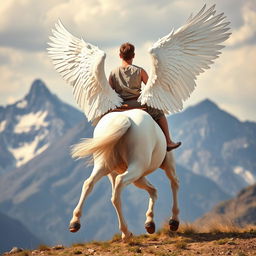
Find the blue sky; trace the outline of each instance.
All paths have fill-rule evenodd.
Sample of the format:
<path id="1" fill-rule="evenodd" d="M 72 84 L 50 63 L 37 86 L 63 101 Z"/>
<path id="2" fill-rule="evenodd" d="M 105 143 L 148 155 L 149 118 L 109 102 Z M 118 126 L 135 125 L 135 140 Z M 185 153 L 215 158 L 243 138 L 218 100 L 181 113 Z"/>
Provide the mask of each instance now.
<path id="1" fill-rule="evenodd" d="M 50 90 L 69 103 L 75 105 L 70 87 L 65 83 L 54 69 L 46 52 L 48 37 L 55 22 L 60 18 L 68 30 L 75 35 L 102 48 L 107 53 L 106 66 L 106 74 L 119 63 L 118 50 L 120 44 L 127 41 L 136 45 L 136 57 L 134 63 L 143 67 L 149 72 L 150 66 L 150 61 L 147 50 L 154 41 L 170 32 L 173 27 L 177 28 L 184 24 L 190 14 L 198 12 L 205 2 L 209 8 L 212 4 L 216 4 L 217 13 L 224 12 L 231 24 L 233 34 L 227 42 L 220 57 L 210 69 L 198 77 L 196 89 L 184 106 L 192 105 L 206 98 L 210 98 L 217 103 L 220 107 L 241 119 L 256 121 L 256 5 L 255 0 L 219 0 L 213 1 L 191 0 L 161 0 L 157 1 L 149 0 L 49 0 L 45 1 L 25 0 L 6 0 L 1 3 L 0 12 L 0 105 L 10 104 L 22 98 L 27 92 L 34 79 L 40 78 L 46 83 Z"/>

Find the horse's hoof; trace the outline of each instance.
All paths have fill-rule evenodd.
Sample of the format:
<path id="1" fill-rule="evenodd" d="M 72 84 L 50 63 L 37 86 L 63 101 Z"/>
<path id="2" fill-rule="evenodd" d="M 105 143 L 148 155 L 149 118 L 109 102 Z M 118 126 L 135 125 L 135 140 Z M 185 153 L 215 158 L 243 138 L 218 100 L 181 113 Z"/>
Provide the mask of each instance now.
<path id="1" fill-rule="evenodd" d="M 133 233 L 130 232 L 126 235 L 122 234 L 122 240 L 123 242 L 127 242 L 133 237 Z"/>
<path id="2" fill-rule="evenodd" d="M 155 223 L 152 221 L 150 222 L 145 223 L 145 228 L 148 233 L 151 234 L 155 233 Z"/>
<path id="3" fill-rule="evenodd" d="M 73 232 L 77 232 L 80 228 L 81 226 L 79 222 L 74 222 L 70 224 L 69 227 L 69 231 L 75 233 Z"/>
<path id="4" fill-rule="evenodd" d="M 170 230 L 173 231 L 177 231 L 179 226 L 179 221 L 172 219 L 171 218 L 169 222 Z"/>

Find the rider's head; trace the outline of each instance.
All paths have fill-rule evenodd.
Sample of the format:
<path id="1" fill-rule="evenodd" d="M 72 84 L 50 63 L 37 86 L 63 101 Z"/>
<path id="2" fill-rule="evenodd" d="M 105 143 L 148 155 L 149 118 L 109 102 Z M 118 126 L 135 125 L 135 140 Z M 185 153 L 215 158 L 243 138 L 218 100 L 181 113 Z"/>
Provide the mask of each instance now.
<path id="1" fill-rule="evenodd" d="M 134 45 L 131 44 L 127 42 L 127 43 L 122 44 L 120 47 L 120 55 L 119 53 L 120 58 L 121 58 L 126 61 L 132 60 L 133 59 L 135 55 L 134 50 L 135 52 L 135 48 Z"/>

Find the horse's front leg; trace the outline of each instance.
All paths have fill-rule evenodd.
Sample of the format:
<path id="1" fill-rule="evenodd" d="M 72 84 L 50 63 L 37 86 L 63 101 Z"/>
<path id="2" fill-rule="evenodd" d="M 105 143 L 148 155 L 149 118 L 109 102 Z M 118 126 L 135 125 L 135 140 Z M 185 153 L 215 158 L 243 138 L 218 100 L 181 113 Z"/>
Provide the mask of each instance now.
<path id="1" fill-rule="evenodd" d="M 82 188 L 82 192 L 78 203 L 73 212 L 73 214 L 72 218 L 70 222 L 69 228 L 70 232 L 77 232 L 80 228 L 80 218 L 82 215 L 82 211 L 83 205 L 85 200 L 92 190 L 95 183 L 100 180 L 103 176 L 107 175 L 108 173 L 106 169 L 100 166 L 95 165 L 91 174 L 89 178 L 85 180 L 85 181 Z"/>
<path id="2" fill-rule="evenodd" d="M 170 152 L 168 153 L 167 153 L 166 157 L 161 167 L 165 172 L 169 180 L 170 180 L 172 192 L 173 205 L 172 210 L 172 217 L 169 222 L 170 229 L 171 231 L 175 231 L 178 229 L 179 225 L 179 214 L 178 201 L 178 197 L 179 181 L 176 175 L 175 166 L 175 165 L 172 153 Z"/>
<path id="3" fill-rule="evenodd" d="M 135 185 L 139 188 L 146 190 L 149 194 L 150 197 L 149 202 L 148 209 L 146 213 L 145 230 L 146 228 L 147 232 L 151 234 L 155 232 L 155 224 L 153 219 L 154 215 L 154 208 L 155 202 L 157 199 L 157 191 L 155 187 L 144 177 L 141 178 L 134 182 L 134 186 Z"/>

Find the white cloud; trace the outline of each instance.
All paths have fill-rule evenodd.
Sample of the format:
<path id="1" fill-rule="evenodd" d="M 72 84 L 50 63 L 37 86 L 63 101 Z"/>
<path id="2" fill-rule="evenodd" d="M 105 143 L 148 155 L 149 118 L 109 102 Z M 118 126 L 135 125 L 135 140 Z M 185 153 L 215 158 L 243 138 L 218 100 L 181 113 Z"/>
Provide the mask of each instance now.
<path id="1" fill-rule="evenodd" d="M 197 84 L 198 86 L 192 96 L 188 101 L 186 105 L 197 102 L 207 97 L 215 101 L 226 110 L 239 117 L 243 120 L 247 119 L 256 120 L 256 103 L 255 99 L 256 91 L 256 78 L 255 74 L 256 60 L 256 46 L 245 46 L 240 48 L 236 48 L 229 50 L 226 49 L 210 70 L 199 76 Z"/>
<path id="2" fill-rule="evenodd" d="M 248 4 L 243 7 L 242 15 L 243 19 L 243 23 L 242 26 L 237 29 L 235 29 L 232 31 L 232 35 L 228 41 L 227 42 L 228 45 L 234 45 L 246 42 L 248 40 L 256 36 L 256 10 L 253 10 L 249 4 Z"/>
<path id="3" fill-rule="evenodd" d="M 58 94 L 61 98 L 75 105 L 70 88 L 54 70 L 45 50 L 51 28 L 57 19 L 61 18 L 68 30 L 78 37 L 82 37 L 97 45 L 107 52 L 106 67 L 107 75 L 115 65 L 119 65 L 118 48 L 121 43 L 128 41 L 136 45 L 136 64 L 143 66 L 149 73 L 150 61 L 147 50 L 151 43 L 170 31 L 173 27 L 177 28 L 185 22 L 191 12 L 195 13 L 205 4 L 204 0 L 191 1 L 183 0 L 164 0 L 156 1 L 152 0 L 128 1 L 108 0 L 50 0 L 46 1 L 22 0 L 6 0 L 0 6 L 0 105 L 22 98 L 27 92 L 32 81 L 36 78 L 42 78 L 54 93 Z M 229 43 L 236 47 L 227 47 L 224 52 L 209 71 L 199 77 L 198 82 L 198 87 L 186 104 L 187 105 L 193 104 L 207 97 L 212 99 L 226 109 L 243 119 L 251 119 L 256 121 L 254 97 L 255 93 L 255 48 L 253 44 L 247 45 L 249 40 L 255 37 L 255 9 L 253 0 L 206 0 L 208 6 L 217 3 L 216 8 L 218 12 L 224 11 L 231 24 L 233 34 Z"/>
<path id="4" fill-rule="evenodd" d="M 61 78 L 54 69 L 52 64 L 46 53 L 47 52 L 31 52 L 23 51 L 19 49 L 0 48 L 0 56 L 5 56 L 5 62 L 0 64 L 0 105 L 10 104 L 24 97 L 24 95 L 28 92 L 32 82 L 37 78 L 40 78 L 46 82 L 50 89 L 53 93 L 58 94 L 67 101 L 74 105 L 74 102 L 72 96 L 71 89 Z M 18 62 L 17 60 L 14 56 L 18 56 Z"/>

